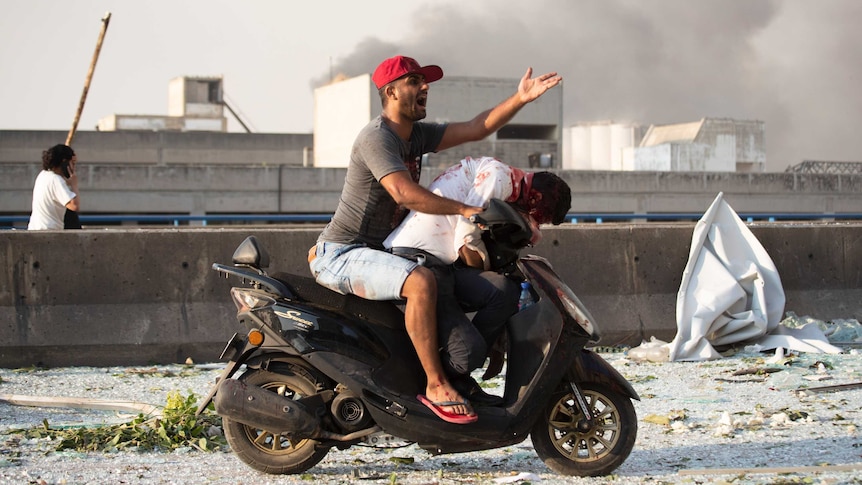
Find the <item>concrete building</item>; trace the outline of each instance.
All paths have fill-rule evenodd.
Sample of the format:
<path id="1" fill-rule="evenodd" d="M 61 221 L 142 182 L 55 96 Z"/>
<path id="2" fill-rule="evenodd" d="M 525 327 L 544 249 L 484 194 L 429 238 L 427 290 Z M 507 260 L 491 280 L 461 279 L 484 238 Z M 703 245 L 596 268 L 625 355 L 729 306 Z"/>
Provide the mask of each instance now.
<path id="1" fill-rule="evenodd" d="M 636 124 L 601 122 L 579 124 L 567 129 L 564 140 L 564 159 L 562 167 L 566 169 L 583 170 L 705 172 L 738 172 L 742 173 L 761 172 L 765 171 L 765 123 L 761 121 L 705 118 L 695 122 L 665 125 L 651 125 L 648 129 Z"/>
<path id="2" fill-rule="evenodd" d="M 558 86 L 522 109 L 510 123 L 486 139 L 456 147 L 437 154 L 428 154 L 424 166 L 438 168 L 450 166 L 466 156 L 494 156 L 511 165 L 522 167 L 561 168 L 559 148 L 562 122 L 562 86 Z M 347 167 L 351 148 L 357 134 L 368 121 L 381 113 L 381 101 L 370 75 L 366 74 L 317 88 L 314 93 L 314 167 Z M 432 84 L 429 93 L 428 122 L 468 121 L 481 112 L 496 105 L 516 92 L 519 80 L 512 79 L 446 76 Z"/>
<path id="3" fill-rule="evenodd" d="M 310 156 L 313 134 L 192 132 L 137 130 L 122 130 L 110 132 L 79 131 L 74 140 L 74 149 L 83 168 L 103 164 L 123 167 L 147 165 L 158 166 L 194 165 L 201 166 L 310 166 Z M 0 170 L 7 164 L 29 164 L 37 169 L 41 168 L 41 152 L 51 146 L 65 141 L 66 132 L 55 131 L 0 130 Z"/>
<path id="4" fill-rule="evenodd" d="M 745 173 L 765 171 L 765 123 L 761 121 L 704 118 L 696 122 L 659 126 L 653 125 L 646 132 L 638 147 L 624 150 L 624 167 L 628 170 L 673 171 L 694 172 L 736 172 Z"/>
<path id="5" fill-rule="evenodd" d="M 132 114 L 114 114 L 103 117 L 98 121 L 97 131 L 128 131 L 132 130 L 189 132 L 194 131 L 227 132 L 227 120 L 224 114 L 224 101 L 223 80 L 222 76 L 208 77 L 191 77 L 185 76 L 172 79 L 169 83 L 168 106 L 168 115 Z"/>

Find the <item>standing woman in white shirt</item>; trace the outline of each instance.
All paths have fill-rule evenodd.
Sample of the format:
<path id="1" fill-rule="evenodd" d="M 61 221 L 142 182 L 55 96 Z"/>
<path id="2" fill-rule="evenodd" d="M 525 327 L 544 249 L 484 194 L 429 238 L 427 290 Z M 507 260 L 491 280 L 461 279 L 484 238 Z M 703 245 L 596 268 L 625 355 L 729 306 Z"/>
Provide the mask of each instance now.
<path id="1" fill-rule="evenodd" d="M 42 170 L 37 177 L 34 185 L 31 215 L 28 230 L 51 230 L 64 229 L 64 219 L 67 209 L 75 212 L 79 211 L 78 180 L 76 172 L 77 157 L 71 147 L 62 144 L 58 144 L 44 151 L 42 155 Z"/>

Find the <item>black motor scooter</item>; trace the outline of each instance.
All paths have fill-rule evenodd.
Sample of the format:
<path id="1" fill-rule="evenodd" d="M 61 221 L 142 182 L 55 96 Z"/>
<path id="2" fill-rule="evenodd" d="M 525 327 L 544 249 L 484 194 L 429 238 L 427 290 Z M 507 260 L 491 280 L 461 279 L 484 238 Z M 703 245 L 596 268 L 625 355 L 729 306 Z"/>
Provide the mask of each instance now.
<path id="1" fill-rule="evenodd" d="M 199 406 L 199 413 L 213 401 L 231 448 L 245 463 L 260 471 L 277 474 L 297 474 L 314 467 L 333 447 L 344 449 L 354 445 L 388 447 L 412 442 L 433 454 L 465 452 L 504 447 L 524 441 L 530 435 L 537 455 L 553 470 L 564 475 L 595 476 L 610 474 L 629 456 L 637 436 L 637 421 L 632 399 L 640 399 L 633 387 L 600 356 L 584 347 L 600 338 L 592 317 L 570 288 L 557 276 L 546 259 L 535 256 L 518 257 L 518 251 L 529 242 L 529 226 L 514 208 L 495 199 L 486 211 L 475 217 L 498 267 L 506 265 L 530 283 L 535 303 L 514 314 L 507 323 L 508 349 L 503 406 L 475 407 L 479 421 L 464 425 L 445 423 L 416 398 L 424 389 L 424 375 L 404 325 L 404 313 L 395 302 L 370 301 L 351 295 L 342 295 L 319 286 L 312 278 L 290 274 L 267 274 L 268 256 L 252 235 L 242 242 L 233 255 L 233 267 L 214 263 L 213 270 L 240 278 L 247 286 L 230 289 L 239 321 L 248 329 L 246 336 L 233 335 L 221 356 L 230 360 L 211 392 Z"/>

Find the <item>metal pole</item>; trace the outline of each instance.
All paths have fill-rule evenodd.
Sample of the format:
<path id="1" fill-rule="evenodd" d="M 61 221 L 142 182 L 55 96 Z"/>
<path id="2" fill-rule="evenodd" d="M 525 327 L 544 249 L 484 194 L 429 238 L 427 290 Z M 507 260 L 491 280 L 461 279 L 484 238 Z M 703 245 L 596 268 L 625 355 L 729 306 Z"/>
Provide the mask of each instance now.
<path id="1" fill-rule="evenodd" d="M 250 129 L 243 121 L 238 115 L 227 101 L 226 99 L 222 99 L 223 104 L 229 111 L 233 116 L 241 125 L 247 133 L 251 133 Z"/>
<path id="2" fill-rule="evenodd" d="M 91 80 L 94 72 L 104 38 L 110 21 L 111 13 L 107 11 L 105 15 L 102 19 L 102 24 L 95 51 L 88 71 L 83 90 L 72 126 L 67 136 L 66 145 L 71 146 L 87 96 Z"/>

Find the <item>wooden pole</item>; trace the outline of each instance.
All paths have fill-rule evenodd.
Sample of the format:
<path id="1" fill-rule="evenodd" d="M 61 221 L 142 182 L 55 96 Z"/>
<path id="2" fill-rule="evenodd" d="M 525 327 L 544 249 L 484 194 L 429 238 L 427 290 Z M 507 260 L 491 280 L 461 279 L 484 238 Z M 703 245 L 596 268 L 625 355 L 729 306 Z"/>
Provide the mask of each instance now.
<path id="1" fill-rule="evenodd" d="M 96 65 L 104 38 L 110 21 L 111 13 L 107 11 L 105 15 L 102 19 L 102 24 L 95 51 L 88 71 L 83 90 L 72 126 L 67 136 L 66 145 L 71 146 L 87 96 L 90 84 Z"/>

